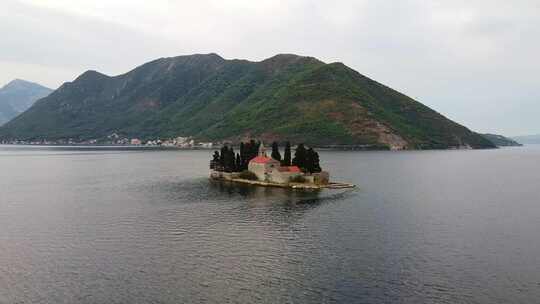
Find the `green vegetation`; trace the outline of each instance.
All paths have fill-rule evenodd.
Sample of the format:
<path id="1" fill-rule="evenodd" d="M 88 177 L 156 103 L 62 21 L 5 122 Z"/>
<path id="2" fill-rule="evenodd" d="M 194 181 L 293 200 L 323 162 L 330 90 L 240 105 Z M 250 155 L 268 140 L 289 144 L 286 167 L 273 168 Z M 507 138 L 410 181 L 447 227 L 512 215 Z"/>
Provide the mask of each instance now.
<path id="1" fill-rule="evenodd" d="M 523 145 L 514 140 L 503 136 L 502 135 L 492 134 L 481 134 L 482 136 L 491 142 L 498 147 L 513 146 L 521 146 Z"/>
<path id="2" fill-rule="evenodd" d="M 291 166 L 291 147 L 290 142 L 287 141 L 285 144 L 284 158 L 283 159 L 281 163 L 282 166 Z"/>
<path id="3" fill-rule="evenodd" d="M 272 144 L 272 148 L 271 157 L 276 160 L 280 162 L 282 161 L 281 155 L 279 151 L 279 146 L 277 142 L 273 142 Z"/>
<path id="4" fill-rule="evenodd" d="M 242 142 L 241 141 L 240 148 L 240 161 L 241 165 L 239 169 L 240 170 L 247 170 L 248 168 L 249 161 L 258 155 L 258 153 L 261 143 L 257 141 L 252 140 L 246 143 Z"/>
<path id="5" fill-rule="evenodd" d="M 289 182 L 294 183 L 305 183 L 306 181 L 305 177 L 301 175 L 295 175 L 297 176 L 292 176 L 289 178 Z"/>
<path id="6" fill-rule="evenodd" d="M 303 172 L 308 173 L 317 173 L 322 171 L 319 162 L 319 157 L 318 153 L 313 150 L 312 148 L 306 149 L 303 144 L 299 144 L 295 152 L 295 155 L 292 161 L 292 164 L 299 167 Z"/>
<path id="7" fill-rule="evenodd" d="M 252 62 L 241 60 L 226 60 L 214 54 L 159 58 L 122 75 L 111 77 L 92 71 L 84 73 L 73 82 L 65 84 L 21 115 L 0 129 L 0 139 L 101 139 L 113 133 L 144 139 L 161 137 L 192 136 L 201 141 L 227 141 L 238 142 L 244 138 L 260 138 L 266 141 L 281 141 L 304 142 L 310 146 L 333 145 L 362 145 L 373 148 L 439 149 L 456 147 L 489 148 L 494 147 L 490 141 L 408 97 L 378 83 L 339 63 L 326 64 L 314 58 L 291 55 L 278 55 L 260 62 Z"/>
<path id="8" fill-rule="evenodd" d="M 227 145 L 223 146 L 219 151 L 214 151 L 212 159 L 210 163 L 210 168 L 217 171 L 230 172 L 239 172 L 244 171 L 248 169 L 248 165 L 250 160 L 257 156 L 259 148 L 262 143 L 252 140 L 249 142 L 241 142 L 240 147 L 240 153 L 234 153 L 234 148 Z"/>

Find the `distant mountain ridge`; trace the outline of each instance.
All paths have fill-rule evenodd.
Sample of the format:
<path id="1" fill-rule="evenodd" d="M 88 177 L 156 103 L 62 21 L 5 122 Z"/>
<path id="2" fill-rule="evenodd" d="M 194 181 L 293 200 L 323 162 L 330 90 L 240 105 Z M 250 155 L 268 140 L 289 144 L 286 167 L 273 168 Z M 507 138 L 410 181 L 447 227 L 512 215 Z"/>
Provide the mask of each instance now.
<path id="1" fill-rule="evenodd" d="M 53 90 L 36 83 L 31 82 L 19 79 L 15 79 L 4 86 L 0 90 L 0 125 L 4 124 L 14 117 L 28 109 L 36 100 L 45 97 L 53 91 Z"/>
<path id="2" fill-rule="evenodd" d="M 315 145 L 363 145 L 379 148 L 403 149 L 492 148 L 493 144 L 478 134 L 448 119 L 418 102 L 362 75 L 341 63 L 326 64 L 314 58 L 288 54 L 281 54 L 259 62 L 243 60 L 226 60 L 216 54 L 198 54 L 158 59 L 142 65 L 127 73 L 112 77 L 93 71 L 87 71 L 72 82 L 68 82 L 0 129 L 0 139 L 64 139 L 71 138 L 80 140 L 102 138 L 114 133 L 129 137 L 146 138 L 188 136 L 207 141 L 237 141 L 255 137 L 265 140 L 287 140 Z"/>
<path id="3" fill-rule="evenodd" d="M 490 141 L 498 147 L 510 147 L 523 146 L 520 143 L 510 138 L 501 135 L 493 134 L 485 133 L 487 134 L 481 134 L 482 136 Z"/>
<path id="4" fill-rule="evenodd" d="M 536 135 L 517 136 L 512 137 L 513 139 L 522 144 L 540 144 L 540 134 L 538 134 Z"/>

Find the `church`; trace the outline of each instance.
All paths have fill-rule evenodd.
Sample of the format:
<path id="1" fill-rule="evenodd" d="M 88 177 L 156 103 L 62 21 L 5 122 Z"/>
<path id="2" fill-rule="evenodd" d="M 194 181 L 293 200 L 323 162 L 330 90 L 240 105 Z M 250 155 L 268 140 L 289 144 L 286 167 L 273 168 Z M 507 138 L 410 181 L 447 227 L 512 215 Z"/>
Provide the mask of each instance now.
<path id="1" fill-rule="evenodd" d="M 279 161 L 271 158 L 266 155 L 266 150 L 262 142 L 259 148 L 258 156 L 250 160 L 248 166 L 248 170 L 256 175 L 259 180 L 261 181 L 277 183 L 288 183 L 292 179 L 299 176 L 303 176 L 303 174 L 298 166 L 281 166 Z"/>

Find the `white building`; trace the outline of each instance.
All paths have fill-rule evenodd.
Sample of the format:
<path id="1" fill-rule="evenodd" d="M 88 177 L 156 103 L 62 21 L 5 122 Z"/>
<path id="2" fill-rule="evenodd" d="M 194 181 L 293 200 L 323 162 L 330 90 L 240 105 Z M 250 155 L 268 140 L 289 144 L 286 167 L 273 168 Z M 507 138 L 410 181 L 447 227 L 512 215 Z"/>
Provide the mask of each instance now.
<path id="1" fill-rule="evenodd" d="M 183 145 L 183 144 L 187 143 L 187 142 L 189 138 L 187 137 L 177 137 L 175 140 L 175 144 L 179 146 Z"/>
<path id="2" fill-rule="evenodd" d="M 213 143 L 211 142 L 200 142 L 199 145 L 200 147 L 205 148 L 211 148 L 213 147 Z"/>

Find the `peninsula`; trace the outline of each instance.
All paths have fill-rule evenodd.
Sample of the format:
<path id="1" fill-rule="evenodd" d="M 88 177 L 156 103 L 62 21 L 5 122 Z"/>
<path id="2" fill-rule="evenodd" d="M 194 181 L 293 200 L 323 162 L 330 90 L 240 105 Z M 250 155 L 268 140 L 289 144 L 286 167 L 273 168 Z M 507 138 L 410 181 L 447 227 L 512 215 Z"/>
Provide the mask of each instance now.
<path id="1" fill-rule="evenodd" d="M 282 159 L 277 142 L 273 142 L 271 156 L 268 156 L 263 143 L 252 140 L 246 143 L 240 142 L 240 153 L 235 154 L 234 148 L 227 145 L 223 146 L 220 151 L 215 151 L 210 164 L 210 178 L 214 180 L 233 182 L 260 186 L 277 187 L 297 189 L 334 189 L 355 188 L 353 184 L 330 182 L 329 172 L 321 170 L 318 153 L 312 148 L 306 148 L 303 143 L 296 147 L 294 158 L 291 159 L 291 146 L 289 142 L 285 143 L 284 157 Z"/>

